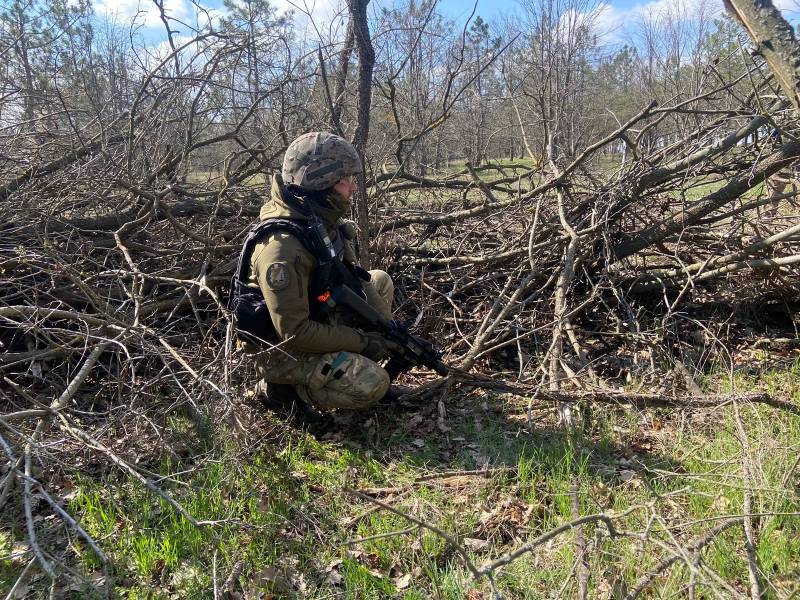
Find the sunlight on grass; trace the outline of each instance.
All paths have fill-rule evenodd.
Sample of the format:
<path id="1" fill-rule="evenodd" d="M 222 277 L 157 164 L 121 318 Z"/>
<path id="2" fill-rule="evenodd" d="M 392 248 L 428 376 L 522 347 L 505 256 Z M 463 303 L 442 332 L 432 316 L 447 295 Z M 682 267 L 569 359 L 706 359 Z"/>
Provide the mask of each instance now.
<path id="1" fill-rule="evenodd" d="M 386 511 L 369 511 L 369 506 L 343 492 L 342 484 L 388 490 L 384 500 L 473 544 L 468 551 L 477 565 L 573 518 L 571 494 L 576 481 L 581 515 L 606 510 L 631 513 L 617 524 L 621 529 L 642 530 L 648 513 L 665 519 L 652 521 L 649 535 L 667 544 L 676 534 L 686 541 L 700 535 L 725 515 L 740 514 L 743 502 L 742 453 L 730 407 L 692 416 L 693 422 L 681 428 L 675 414 L 656 411 L 644 421 L 641 413 L 627 408 L 596 410 L 589 428 L 570 433 L 541 423 L 529 434 L 508 423 L 503 410 L 484 410 L 467 403 L 447 434 L 403 433 L 403 415 L 388 416 L 382 421 L 383 441 L 375 446 L 367 429 L 353 428 L 345 441 L 321 441 L 303 432 L 287 436 L 279 451 L 266 445 L 242 461 L 232 445 L 210 461 L 187 468 L 173 459 L 161 461 L 158 471 L 177 480 L 169 489 L 195 518 L 222 521 L 217 527 L 198 528 L 135 482 L 123 478 L 102 487 L 90 479 L 78 480 L 78 493 L 68 506 L 112 558 L 121 596 L 129 598 L 208 598 L 215 563 L 219 582 L 239 559 L 246 563 L 240 582 L 276 592 L 259 574 L 275 572 L 305 589 L 301 597 L 386 598 L 464 598 L 470 589 L 486 590 L 486 582 L 473 582 L 460 559 L 442 538 L 425 529 L 350 545 L 344 542 L 405 530 L 409 522 Z M 800 438 L 800 418 L 759 406 L 741 408 L 751 450 L 758 465 L 757 512 L 783 513 L 762 518 L 757 551 L 762 568 L 776 577 L 799 572 L 800 520 L 787 514 L 800 510 L 797 499 L 780 491 Z M 512 598 L 540 598 L 564 585 L 567 597 L 577 592 L 570 574 L 575 561 L 574 535 L 568 532 L 498 572 L 498 585 Z M 607 539 L 603 525 L 590 525 L 584 533 L 598 548 L 590 557 L 592 598 L 624 588 L 664 557 L 655 545 L 642 557 L 637 539 Z M 757 387 L 786 391 L 800 400 L 800 362 L 786 369 L 765 371 L 756 381 L 738 372 L 714 371 L 702 382 L 709 391 L 748 390 Z M 740 527 L 733 527 L 707 546 L 703 554 L 707 566 L 735 587 L 746 590 L 747 578 Z M 658 581 L 660 594 L 681 594 L 691 573 L 679 563 Z M 488 476 L 417 480 L 435 470 L 484 468 L 499 468 Z M 99 568 L 94 554 L 79 544 L 76 558 L 88 571 Z M 6 560 L 0 564 L 3 581 L 11 581 L 20 568 Z M 212 448 L 208 432 L 195 441 L 201 447 Z M 3 531 L 0 544 L 7 551 L 13 535 Z M 686 522 L 684 530 L 666 530 L 665 523 Z M 485 402 L 506 406 L 503 396 L 490 396 Z M 410 443 L 422 437 L 423 447 Z"/>

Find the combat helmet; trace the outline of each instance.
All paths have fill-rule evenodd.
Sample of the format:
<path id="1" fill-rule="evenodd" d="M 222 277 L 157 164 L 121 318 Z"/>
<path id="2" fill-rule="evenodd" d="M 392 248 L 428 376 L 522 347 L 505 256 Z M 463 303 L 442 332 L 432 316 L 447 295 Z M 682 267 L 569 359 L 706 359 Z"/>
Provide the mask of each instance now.
<path id="1" fill-rule="evenodd" d="M 361 161 L 355 148 L 345 138 L 326 132 L 309 132 L 297 138 L 289 145 L 284 156 L 282 168 L 282 177 L 285 184 L 294 185 L 307 190 L 316 191 L 327 189 L 333 186 L 344 177 L 362 172 Z"/>

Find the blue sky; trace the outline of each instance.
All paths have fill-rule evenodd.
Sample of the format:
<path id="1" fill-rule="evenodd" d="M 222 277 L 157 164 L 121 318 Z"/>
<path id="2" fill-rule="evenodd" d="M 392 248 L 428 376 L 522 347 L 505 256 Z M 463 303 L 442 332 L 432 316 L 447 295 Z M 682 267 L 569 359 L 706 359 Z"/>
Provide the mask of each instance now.
<path id="1" fill-rule="evenodd" d="M 647 11 L 649 7 L 653 6 L 679 3 L 673 1 L 623 0 L 595 1 L 596 6 L 600 7 L 606 5 L 614 12 L 623 17 L 643 11 Z M 476 13 L 482 16 L 491 18 L 505 13 L 512 13 L 520 10 L 520 4 L 518 0 L 479 0 Z M 466 18 L 472 10 L 474 0 L 440 0 L 439 5 L 442 11 L 453 18 L 462 19 Z M 773 2 L 786 16 L 795 20 L 800 16 L 800 0 L 773 0 Z M 716 9 L 721 9 L 721 0 L 710 0 L 708 4 Z M 699 2 L 692 2 L 689 4 L 699 4 Z"/>
<path id="2" fill-rule="evenodd" d="M 139 19 L 152 28 L 157 28 L 159 24 L 158 16 L 150 0 L 93 0 L 97 13 L 102 16 L 116 15 L 119 20 L 131 19 L 136 13 L 142 13 Z M 329 13 L 336 4 L 345 4 L 339 0 L 272 0 L 272 4 L 280 9 L 294 8 L 295 12 L 306 7 L 316 14 Z M 476 14 L 489 19 L 520 10 L 519 0 L 478 0 Z M 474 0 L 439 0 L 439 11 L 459 22 L 463 22 L 472 11 Z M 168 13 L 182 19 L 193 11 L 190 0 L 165 0 Z M 634 0 L 608 0 L 597 2 L 598 5 L 608 4 L 621 11 L 625 11 L 639 4 L 647 4 Z M 218 11 L 222 9 L 222 0 L 198 0 L 198 3 L 207 8 Z M 392 0 L 372 0 L 370 7 L 394 5 Z M 791 2 L 794 0 L 778 0 L 784 2 Z"/>
<path id="3" fill-rule="evenodd" d="M 677 5 L 684 5 L 688 15 L 704 0 L 595 0 L 591 16 L 598 34 L 608 43 L 621 42 L 625 39 L 625 26 L 647 14 L 652 14 Z M 92 0 L 98 17 L 112 19 L 121 25 L 127 25 L 134 18 L 143 26 L 139 31 L 147 43 L 158 43 L 164 36 L 161 22 L 151 0 Z M 272 4 L 282 11 L 292 9 L 297 14 L 307 11 L 313 15 L 318 24 L 328 22 L 344 8 L 344 0 L 272 0 Z M 478 0 L 476 14 L 490 21 L 522 11 L 519 0 Z M 439 10 L 460 25 L 467 19 L 472 10 L 474 0 L 439 0 Z M 164 0 L 168 14 L 185 22 L 195 22 L 196 12 L 191 0 Z M 785 16 L 794 22 L 800 21 L 800 0 L 773 0 L 776 6 L 782 10 Z M 222 8 L 222 0 L 194 0 L 218 16 Z M 392 6 L 395 0 L 372 0 L 370 7 L 374 10 L 382 6 Z M 711 12 L 721 10 L 721 0 L 705 0 Z M 174 28 L 180 30 L 180 25 Z"/>

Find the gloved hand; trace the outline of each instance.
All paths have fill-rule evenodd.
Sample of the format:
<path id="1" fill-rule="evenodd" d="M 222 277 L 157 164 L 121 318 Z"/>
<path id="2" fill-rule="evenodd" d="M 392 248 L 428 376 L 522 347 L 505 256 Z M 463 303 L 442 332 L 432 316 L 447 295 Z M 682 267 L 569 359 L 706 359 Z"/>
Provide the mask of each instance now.
<path id="1" fill-rule="evenodd" d="M 357 227 L 354 221 L 350 220 L 342 220 L 340 224 L 340 230 L 345 238 L 349 240 L 353 241 L 357 239 Z"/>
<path id="2" fill-rule="evenodd" d="M 376 362 L 380 361 L 387 357 L 391 351 L 401 351 L 402 349 L 399 345 L 391 341 L 385 339 L 378 333 L 372 332 L 363 333 L 367 339 L 367 346 L 362 350 L 361 354 Z"/>

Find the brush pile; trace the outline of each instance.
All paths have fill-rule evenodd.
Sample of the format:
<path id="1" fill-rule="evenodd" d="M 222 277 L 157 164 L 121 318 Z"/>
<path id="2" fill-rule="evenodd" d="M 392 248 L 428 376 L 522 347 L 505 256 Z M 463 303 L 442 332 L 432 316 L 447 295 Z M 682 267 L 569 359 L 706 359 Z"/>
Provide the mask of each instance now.
<path id="1" fill-rule="evenodd" d="M 367 162 L 371 257 L 397 279 L 398 317 L 414 320 L 414 331 L 438 343 L 449 363 L 473 375 L 472 386 L 504 382 L 529 393 L 608 394 L 632 379 L 668 393 L 697 393 L 695 378 L 746 344 L 795 348 L 800 272 L 796 166 L 800 157 L 800 122 L 763 64 L 752 63 L 746 73 L 660 105 L 650 103 L 612 132 L 573 153 L 562 148 L 557 123 L 552 124 L 539 157 L 422 170 L 388 160 L 377 143 Z M 85 105 L 55 86 L 47 114 L 3 128 L 0 139 L 0 442 L 5 456 L 0 483 L 0 507 L 12 498 L 30 522 L 32 497 L 46 498 L 46 483 L 79 464 L 122 469 L 169 499 L 135 456 L 179 452 L 162 434 L 171 412 L 182 410 L 235 423 L 245 391 L 254 384 L 252 368 L 236 348 L 230 317 L 225 308 L 227 288 L 245 231 L 254 220 L 288 141 L 303 131 L 329 128 L 327 118 L 304 107 L 304 88 L 319 77 L 312 57 L 282 57 L 288 66 L 254 94 L 219 74 L 223 66 L 246 56 L 251 48 L 238 37 L 203 34 L 127 80 L 112 104 Z M 31 524 L 31 543 L 45 570 L 56 568 L 36 543 Z M 651 135 L 671 122 L 681 137 Z M 13 97 L 5 97 L 5 114 L 16 109 Z"/>

